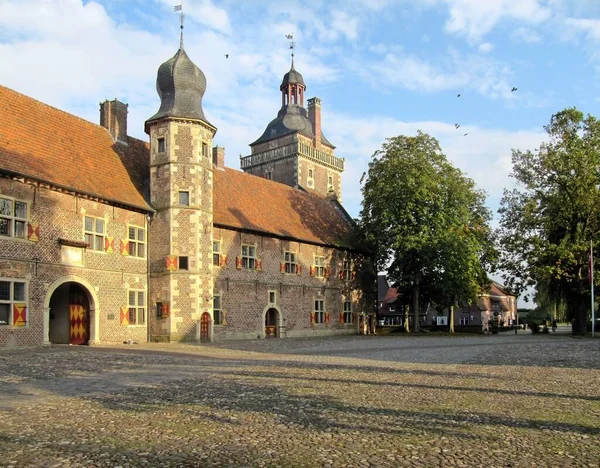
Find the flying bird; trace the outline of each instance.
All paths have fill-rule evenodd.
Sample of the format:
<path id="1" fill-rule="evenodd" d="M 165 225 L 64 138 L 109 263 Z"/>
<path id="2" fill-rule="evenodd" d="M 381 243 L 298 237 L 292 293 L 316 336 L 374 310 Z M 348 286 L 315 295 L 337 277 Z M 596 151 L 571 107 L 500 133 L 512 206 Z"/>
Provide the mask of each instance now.
<path id="1" fill-rule="evenodd" d="M 460 124 L 456 123 L 455 126 L 455 127 L 457 130 L 460 126 Z"/>
<path id="2" fill-rule="evenodd" d="M 225 54 L 225 55 L 226 60 L 229 56 L 229 54 Z"/>
<path id="3" fill-rule="evenodd" d="M 464 136 L 467 136 L 468 134 L 469 133 L 465 133 Z"/>
<path id="4" fill-rule="evenodd" d="M 517 87 L 512 87 L 511 92 L 513 92 L 517 91 Z"/>
<path id="5" fill-rule="evenodd" d="M 362 184 L 364 179 L 366 175 L 366 171 L 364 172 L 363 173 L 360 179 L 359 184 Z"/>
<path id="6" fill-rule="evenodd" d="M 462 96 L 461 95 L 461 94 L 457 94 L 457 98 Z"/>

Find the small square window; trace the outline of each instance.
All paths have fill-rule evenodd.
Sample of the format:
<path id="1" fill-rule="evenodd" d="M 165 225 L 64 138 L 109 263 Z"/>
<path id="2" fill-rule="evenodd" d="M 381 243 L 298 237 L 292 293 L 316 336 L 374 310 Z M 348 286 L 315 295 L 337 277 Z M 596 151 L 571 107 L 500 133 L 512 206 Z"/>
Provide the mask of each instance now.
<path id="1" fill-rule="evenodd" d="M 186 256 L 180 256 L 179 259 L 179 270 L 188 270 L 189 268 L 188 257 Z"/>
<path id="2" fill-rule="evenodd" d="M 208 147 L 207 143 L 203 142 L 202 145 L 202 155 L 206 157 L 208 157 Z"/>
<path id="3" fill-rule="evenodd" d="M 157 139 L 158 147 L 158 152 L 160 153 L 164 153 L 166 149 L 165 142 L 165 138 L 159 138 Z"/>
<path id="4" fill-rule="evenodd" d="M 314 178 L 314 172 L 312 168 L 309 168 L 308 171 L 308 178 L 310 179 Z"/>
<path id="5" fill-rule="evenodd" d="M 185 206 L 189 206 L 189 192 L 187 191 L 180 191 L 179 194 L 179 204 Z"/>
<path id="6" fill-rule="evenodd" d="M 271 304 L 275 304 L 276 300 L 276 295 L 275 291 L 269 291 L 269 303 Z"/>
<path id="7" fill-rule="evenodd" d="M 221 266 L 221 242 L 219 241 L 213 241 L 213 265 L 217 266 Z"/>
<path id="8" fill-rule="evenodd" d="M 214 296 L 213 297 L 213 321 L 214 325 L 221 325 L 222 323 L 222 315 L 221 296 L 217 295 L 216 295 Z"/>

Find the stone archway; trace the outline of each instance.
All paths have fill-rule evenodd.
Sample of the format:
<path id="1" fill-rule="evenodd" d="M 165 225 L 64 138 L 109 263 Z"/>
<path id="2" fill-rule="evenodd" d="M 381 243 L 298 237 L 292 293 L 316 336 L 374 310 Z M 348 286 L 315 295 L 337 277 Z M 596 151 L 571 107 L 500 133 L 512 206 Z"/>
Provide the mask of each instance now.
<path id="1" fill-rule="evenodd" d="M 87 333 L 81 341 L 91 344 L 99 342 L 99 304 L 98 297 L 94 288 L 89 282 L 82 278 L 73 275 L 60 278 L 50 285 L 45 295 L 43 314 L 44 312 L 43 334 L 44 344 L 48 345 L 52 343 L 50 334 L 51 324 L 61 329 L 65 327 L 65 322 L 72 318 L 79 323 L 80 331 Z M 53 338 L 59 342 L 68 342 L 64 335 L 69 332 L 53 330 Z M 79 308 L 72 308 L 71 305 L 75 306 L 79 305 Z M 56 314 L 51 310 L 54 306 Z M 75 304 L 69 304 L 70 299 Z"/>
<path id="2" fill-rule="evenodd" d="M 271 304 L 264 308 L 262 315 L 262 338 L 278 338 L 282 336 L 283 326 L 284 321 L 281 310 L 278 306 Z"/>

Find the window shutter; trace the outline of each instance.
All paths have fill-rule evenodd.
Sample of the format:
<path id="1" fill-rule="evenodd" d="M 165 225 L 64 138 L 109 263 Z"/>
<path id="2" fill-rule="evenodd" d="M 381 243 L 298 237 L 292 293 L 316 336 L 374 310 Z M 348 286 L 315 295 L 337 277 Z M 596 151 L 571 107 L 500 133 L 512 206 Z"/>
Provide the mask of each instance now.
<path id="1" fill-rule="evenodd" d="M 340 312 L 339 317 L 339 322 L 340 324 L 344 324 L 344 313 L 342 312 Z"/>
<path id="2" fill-rule="evenodd" d="M 301 264 L 297 264 L 296 270 L 296 274 L 300 276 L 302 275 L 302 266 Z"/>
<path id="3" fill-rule="evenodd" d="M 169 303 L 162 303 L 161 312 L 161 318 L 166 318 L 169 316 L 170 312 L 170 307 Z"/>
<path id="4" fill-rule="evenodd" d="M 104 248 L 105 252 L 109 253 L 113 253 L 114 251 L 114 238 L 110 237 L 105 237 L 104 240 Z"/>
<path id="5" fill-rule="evenodd" d="M 129 324 L 128 312 L 128 307 L 121 307 L 120 310 L 120 324 L 123 326 L 128 326 Z"/>
<path id="6" fill-rule="evenodd" d="M 27 320 L 27 309 L 26 304 L 18 303 L 20 304 L 14 304 L 13 309 L 13 326 L 17 327 L 21 327 L 26 326 Z"/>
<path id="7" fill-rule="evenodd" d="M 329 312 L 325 312 L 325 324 L 329 324 L 330 320 L 330 316 Z"/>
<path id="8" fill-rule="evenodd" d="M 344 279 L 344 270 L 341 268 L 340 267 L 339 274 L 339 279 L 342 280 Z"/>
<path id="9" fill-rule="evenodd" d="M 330 277 L 331 269 L 330 267 L 325 267 L 324 272 L 324 276 L 325 278 L 329 278 Z"/>
<path id="10" fill-rule="evenodd" d="M 166 267 L 167 271 L 174 271 L 178 269 L 178 258 L 179 257 L 170 255 L 166 257 Z"/>
<path id="11" fill-rule="evenodd" d="M 121 238 L 120 243 L 120 254 L 124 256 L 128 256 L 129 254 L 129 241 L 123 241 Z"/>
<path id="12" fill-rule="evenodd" d="M 311 325 L 315 324 L 315 312 L 311 312 L 310 321 Z"/>
<path id="13" fill-rule="evenodd" d="M 356 279 L 356 271 L 352 271 L 351 274 L 351 279 L 354 280 Z"/>
<path id="14" fill-rule="evenodd" d="M 221 312 L 221 325 L 225 326 L 228 325 L 227 318 L 227 311 L 224 309 L 222 309 Z"/>
<path id="15" fill-rule="evenodd" d="M 255 261 L 255 270 L 260 271 L 262 271 L 262 259 L 257 258 Z"/>
<path id="16" fill-rule="evenodd" d="M 280 262 L 280 271 L 281 273 L 285 273 L 285 262 Z"/>
<path id="17" fill-rule="evenodd" d="M 34 223 L 28 222 L 27 227 L 27 239 L 33 242 L 38 242 L 39 240 L 39 225 L 38 223 Z"/>
<path id="18" fill-rule="evenodd" d="M 242 260 L 240 256 L 236 256 L 236 269 L 241 270 L 242 268 Z"/>
<path id="19" fill-rule="evenodd" d="M 315 272 L 316 270 L 314 266 L 312 264 L 310 267 L 310 276 L 313 277 L 315 276 Z"/>
<path id="20" fill-rule="evenodd" d="M 221 254 L 220 257 L 219 266 L 223 267 L 227 265 L 227 255 Z"/>

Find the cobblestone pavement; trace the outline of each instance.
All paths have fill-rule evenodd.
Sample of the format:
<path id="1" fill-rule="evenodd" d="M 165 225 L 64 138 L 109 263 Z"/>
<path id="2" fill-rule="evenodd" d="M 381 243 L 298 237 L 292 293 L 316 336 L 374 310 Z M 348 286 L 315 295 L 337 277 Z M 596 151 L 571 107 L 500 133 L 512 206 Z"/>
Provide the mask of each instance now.
<path id="1" fill-rule="evenodd" d="M 373 466 L 598 467 L 600 458 L 600 340 L 578 339 L 562 336 L 498 335 L 450 337 L 358 336 L 330 338 L 246 341 L 206 345 L 152 344 L 100 348 L 64 347 L 0 352 L 0 466 Z"/>

